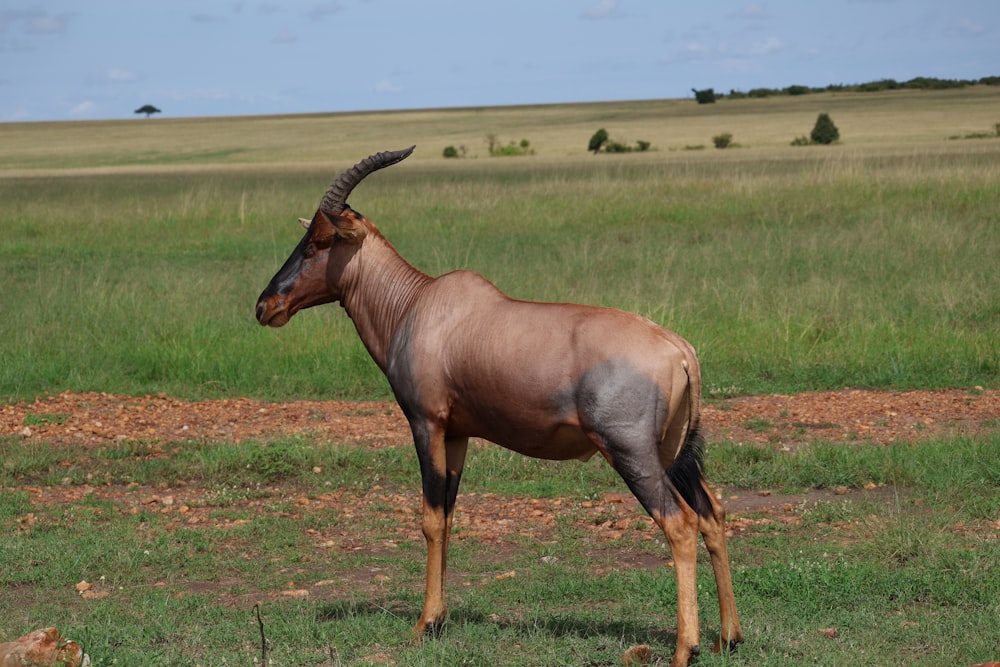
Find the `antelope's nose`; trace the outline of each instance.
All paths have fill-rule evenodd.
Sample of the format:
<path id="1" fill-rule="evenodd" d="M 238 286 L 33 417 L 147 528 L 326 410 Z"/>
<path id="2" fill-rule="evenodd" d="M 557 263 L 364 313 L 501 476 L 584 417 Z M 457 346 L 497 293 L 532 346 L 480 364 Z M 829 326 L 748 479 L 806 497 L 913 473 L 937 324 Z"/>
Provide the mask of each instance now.
<path id="1" fill-rule="evenodd" d="M 263 317 L 265 313 L 265 304 L 263 300 L 262 300 L 257 303 L 256 310 L 256 318 L 260 324 L 264 324 Z"/>

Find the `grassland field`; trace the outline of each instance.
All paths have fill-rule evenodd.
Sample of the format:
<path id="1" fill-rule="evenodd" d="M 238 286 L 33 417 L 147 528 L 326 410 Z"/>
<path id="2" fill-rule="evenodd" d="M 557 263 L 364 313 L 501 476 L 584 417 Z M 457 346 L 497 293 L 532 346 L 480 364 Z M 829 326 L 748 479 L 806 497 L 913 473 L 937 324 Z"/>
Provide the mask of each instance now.
<path id="1" fill-rule="evenodd" d="M 704 359 L 706 386 L 730 394 L 843 387 L 996 386 L 999 370 L 1000 281 L 994 268 L 1000 249 L 995 207 L 1000 199 L 1000 140 L 951 140 L 947 137 L 994 126 L 1000 91 L 979 87 L 962 91 L 829 94 L 699 105 L 690 100 L 279 117 L 169 119 L 0 125 L 0 275 L 7 287 L 0 324 L 0 396 L 15 400 L 64 389 L 169 393 L 182 396 L 387 397 L 388 388 L 336 307 L 305 312 L 283 331 L 262 331 L 252 321 L 253 301 L 299 237 L 296 216 L 310 216 L 333 175 L 373 151 L 418 144 L 412 159 L 363 183 L 350 202 L 376 222 L 409 261 L 432 275 L 458 268 L 476 269 L 519 298 L 600 303 L 640 312 L 690 338 Z M 827 110 L 842 131 L 840 146 L 790 147 L 791 138 L 808 132 L 818 110 Z M 651 140 L 653 151 L 616 156 L 588 154 L 586 141 L 599 126 L 627 142 Z M 485 157 L 485 135 L 530 140 L 536 155 L 516 158 Z M 727 130 L 743 148 L 684 150 Z M 445 160 L 442 146 L 465 143 L 471 158 Z"/>
<path id="2" fill-rule="evenodd" d="M 691 100 L 251 117 L 0 124 L 0 403 L 22 402 L 68 390 L 185 398 L 388 399 L 391 393 L 339 307 L 300 312 L 283 330 L 263 329 L 253 319 L 255 299 L 302 234 L 295 218 L 311 216 L 332 177 L 369 153 L 417 144 L 413 157 L 366 180 L 350 198 L 416 267 L 435 275 L 457 268 L 474 268 L 516 298 L 605 304 L 641 313 L 690 339 L 702 358 L 705 398 L 720 406 L 735 396 L 862 387 L 875 389 L 962 388 L 972 397 L 1000 386 L 1000 138 L 950 139 L 991 132 L 1000 119 L 1000 88 L 809 95 L 697 105 Z M 410 645 L 408 631 L 419 611 L 423 550 L 416 522 L 417 469 L 409 447 L 366 447 L 296 436 L 263 441 L 159 443 L 133 438 L 93 447 L 0 434 L 0 642 L 50 624 L 85 643 L 96 665 L 259 665 L 258 631 L 248 603 L 262 599 L 273 665 L 614 664 L 632 644 L 649 642 L 660 665 L 672 652 L 673 582 L 662 541 L 647 541 L 602 498 L 625 489 L 605 466 L 554 467 L 483 447 L 468 475 L 476 497 L 453 546 L 452 616 L 442 641 Z M 731 542 L 734 577 L 748 640 L 734 655 L 702 655 L 701 665 L 970 664 L 1000 657 L 996 628 L 1000 595 L 1000 421 L 981 432 L 879 446 L 834 441 L 793 448 L 719 441 L 709 448 L 709 477 L 732 495 L 756 494 L 753 479 L 790 494 L 842 485 L 848 494 L 734 517 L 752 529 Z M 476 532 L 476 521 L 496 523 L 536 501 L 553 512 L 542 536 L 512 533 L 500 543 Z M 704 645 L 717 633 L 713 586 L 702 550 L 698 577 Z M 601 126 L 617 141 L 651 141 L 649 152 L 592 156 L 587 139 Z M 829 113 L 842 134 L 838 145 L 791 147 L 823 111 Z M 485 137 L 530 141 L 533 156 L 488 157 Z M 596 538 L 596 529 L 625 520 L 625 539 Z M 73 585 L 83 578 L 107 596 L 84 600 Z M 737 145 L 716 151 L 711 138 L 726 131 Z M 467 147 L 464 159 L 443 159 L 448 145 Z M 57 421 L 66 415 L 31 415 L 36 424 Z"/>

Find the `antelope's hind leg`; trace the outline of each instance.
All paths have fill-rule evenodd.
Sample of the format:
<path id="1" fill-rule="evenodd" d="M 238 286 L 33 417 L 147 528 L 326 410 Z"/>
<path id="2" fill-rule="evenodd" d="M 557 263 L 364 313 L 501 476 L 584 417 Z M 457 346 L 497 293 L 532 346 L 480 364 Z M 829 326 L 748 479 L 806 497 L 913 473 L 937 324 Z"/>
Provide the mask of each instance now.
<path id="1" fill-rule="evenodd" d="M 677 589 L 677 635 L 675 652 L 670 667 L 684 667 L 700 653 L 697 600 L 696 569 L 699 516 L 675 487 L 659 462 L 655 447 L 642 450 L 611 445 L 601 448 L 606 457 L 665 535 L 673 557 Z"/>
<path id="2" fill-rule="evenodd" d="M 687 504 L 693 508 L 698 518 L 698 527 L 710 556 L 717 590 L 720 614 L 720 635 L 712 651 L 719 652 L 723 646 L 732 649 L 744 639 L 736 608 L 725 534 L 725 511 L 723 505 L 718 501 L 705 481 L 702 472 L 702 457 L 703 439 L 696 426 L 686 435 L 684 445 L 668 470 L 668 476 Z"/>
<path id="3" fill-rule="evenodd" d="M 744 640 L 736 607 L 726 541 L 725 510 L 721 503 L 716 499 L 705 481 L 701 479 L 701 486 L 711 506 L 711 513 L 707 515 L 699 515 L 699 528 L 710 556 L 716 583 L 720 614 L 720 633 L 713 651 L 720 652 L 723 647 L 731 650 Z"/>

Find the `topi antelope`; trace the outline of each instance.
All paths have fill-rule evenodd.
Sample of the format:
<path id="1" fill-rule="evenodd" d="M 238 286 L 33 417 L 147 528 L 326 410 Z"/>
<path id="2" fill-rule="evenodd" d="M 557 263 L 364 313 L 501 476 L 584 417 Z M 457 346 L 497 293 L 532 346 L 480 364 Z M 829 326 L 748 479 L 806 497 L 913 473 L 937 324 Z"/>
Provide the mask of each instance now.
<path id="1" fill-rule="evenodd" d="M 424 609 L 414 629 L 416 636 L 437 635 L 446 616 L 444 589 L 448 544 L 455 504 L 470 437 L 483 438 L 525 455 L 553 460 L 586 459 L 599 452 L 617 472 L 666 536 L 675 563 L 678 611 L 677 644 L 671 666 L 686 665 L 699 651 L 696 578 L 696 541 L 700 531 L 711 557 L 719 601 L 722 629 L 714 650 L 737 645 L 743 638 L 734 599 L 725 538 L 724 510 L 703 480 L 699 429 L 700 367 L 693 347 L 678 335 L 636 315 L 612 309 L 570 304 L 548 304 L 510 299 L 479 274 L 459 270 L 433 279 L 403 260 L 370 220 L 346 205 L 349 194 L 368 174 L 401 161 L 411 154 L 411 149 L 378 153 L 359 163 L 334 180 L 311 220 L 301 219 L 308 231 L 261 294 L 255 310 L 258 323 L 279 328 L 301 309 L 339 300 L 375 362 L 385 374 L 411 428 L 422 477 L 422 528 L 428 548 Z"/>

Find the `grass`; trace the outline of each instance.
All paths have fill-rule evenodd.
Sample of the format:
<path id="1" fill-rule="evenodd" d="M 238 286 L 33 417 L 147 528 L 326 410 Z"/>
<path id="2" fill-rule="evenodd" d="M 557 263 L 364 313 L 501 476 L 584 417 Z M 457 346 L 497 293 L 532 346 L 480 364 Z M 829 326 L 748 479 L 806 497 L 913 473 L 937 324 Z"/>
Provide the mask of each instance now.
<path id="1" fill-rule="evenodd" d="M 1000 193 L 996 142 L 950 142 L 945 139 L 886 145 L 876 141 L 804 149 L 766 146 L 701 155 L 670 151 L 596 157 L 585 152 L 586 133 L 577 155 L 545 154 L 545 133 L 531 138 L 541 155 L 520 159 L 444 160 L 421 148 L 413 161 L 378 174 L 350 200 L 379 225 L 410 262 L 433 275 L 461 267 L 475 268 L 517 298 L 581 301 L 635 310 L 683 334 L 702 356 L 706 388 L 725 388 L 725 395 L 839 387 L 895 388 L 996 385 L 1000 373 L 1000 282 L 992 264 L 1000 256 L 1000 232 L 992 222 Z M 309 127 L 353 127 L 379 118 L 363 116 L 178 121 L 158 128 L 154 137 L 135 137 L 161 121 L 99 124 L 93 131 L 133 137 L 139 155 L 171 138 L 204 147 L 211 157 L 199 164 L 177 164 L 173 157 L 152 164 L 99 167 L 100 152 L 74 124 L 46 125 L 47 139 L 30 148 L 18 139 L 0 149 L 0 165 L 19 165 L 21 155 L 49 146 L 33 168 L 0 169 L 0 276 L 7 287 L 0 336 L 0 397 L 19 400 L 66 389 L 189 396 L 388 398 L 388 387 L 339 309 L 327 307 L 299 314 L 289 328 L 263 331 L 253 321 L 253 301 L 298 239 L 297 216 L 311 214 L 333 171 L 331 164 L 266 162 L 223 151 L 227 138 L 255 130 L 268 147 L 286 129 L 291 142 Z M 495 110 L 482 113 L 505 123 L 519 117 L 528 126 L 551 132 L 555 143 L 564 129 L 550 123 L 557 108 Z M 929 108 L 955 124 L 991 91 L 932 98 Z M 914 98 L 876 95 L 858 97 L 856 111 L 909 117 Z M 651 120 L 654 111 L 674 113 L 678 129 L 705 121 L 690 109 L 625 104 L 616 113 Z M 448 111 L 394 117 L 418 142 Z M 76 169 L 59 168 L 56 156 L 76 146 L 88 156 Z M 730 101 L 710 113 L 736 119 L 761 110 Z M 614 107 L 567 107 L 567 116 L 589 122 Z M 352 153 L 352 159 L 400 141 L 375 140 Z M 775 107 L 776 118 L 800 111 Z"/>
<path id="2" fill-rule="evenodd" d="M 24 400 L 63 389 L 201 396 L 388 398 L 388 388 L 338 308 L 308 310 L 282 331 L 263 330 L 253 320 L 254 299 L 298 239 L 297 217 L 311 214 L 333 174 L 373 151 L 419 144 L 414 158 L 367 181 L 351 198 L 416 266 L 431 273 L 473 267 L 519 298 L 602 303 L 642 313 L 682 333 L 700 350 L 707 397 L 854 386 L 889 388 L 997 386 L 1000 378 L 1000 281 L 994 268 L 999 253 L 1000 144 L 946 139 L 995 125 L 998 90 L 983 87 L 959 91 L 919 91 L 720 102 L 707 108 L 683 101 L 303 116 L 0 125 L 0 278 L 6 286 L 0 328 L 0 400 Z M 272 665 L 613 664 L 633 644 L 649 643 L 661 665 L 673 651 L 674 584 L 664 545 L 633 526 L 610 538 L 599 527 L 623 517 L 600 500 L 625 489 L 606 465 L 534 462 L 493 447 L 472 448 L 451 554 L 450 617 L 443 640 L 412 645 L 407 634 L 420 609 L 424 553 L 418 525 L 415 463 L 409 447 L 375 450 L 290 438 L 264 442 L 124 442 L 93 449 L 0 438 L 0 642 L 49 624 L 84 644 L 97 665 L 257 665 L 261 649 L 253 605 L 260 602 Z M 709 447 L 707 469 L 728 494 L 767 487 L 788 492 L 876 484 L 880 490 L 800 504 L 786 512 L 733 514 L 749 526 L 731 544 L 734 579 L 748 641 L 732 656 L 701 655 L 699 665 L 973 664 L 1000 655 L 993 630 L 999 611 L 997 528 L 1000 440 L 990 435 L 880 448 L 829 443 L 783 451 L 724 442 Z M 618 141 L 651 140 L 650 153 L 599 157 L 586 154 L 586 139 L 602 125 Z M 810 129 L 819 110 L 829 112 L 843 135 L 840 146 L 792 148 L 787 142 Z M 704 645 L 717 633 L 713 584 L 702 552 L 698 581 Z M 537 155 L 504 160 L 484 157 L 487 132 L 505 141 L 528 138 Z M 730 131 L 739 149 L 685 151 Z M 463 144 L 475 159 L 443 160 L 442 147 Z M 500 540 L 477 529 L 477 521 L 510 528 Z M 103 596 L 84 598 L 74 587 L 83 579 Z M 66 415 L 34 414 L 34 425 L 59 423 Z"/>
<path id="3" fill-rule="evenodd" d="M 561 465 L 519 458 L 512 484 L 510 456 L 492 445 L 473 448 L 452 549 L 449 622 L 441 641 L 412 645 L 408 633 L 420 607 L 423 565 L 412 454 L 408 447 L 373 450 L 286 440 L 244 444 L 180 443 L 164 458 L 151 443 L 129 442 L 103 448 L 72 447 L 45 458 L 28 445 L 4 441 L 0 505 L 0 579 L 8 593 L 0 601 L 0 641 L 45 622 L 84 643 L 95 664 L 252 665 L 261 652 L 253 605 L 260 604 L 272 664 L 356 665 L 391 658 L 397 664 L 615 664 L 629 646 L 647 642 L 663 665 L 673 649 L 674 584 L 671 570 L 655 565 L 669 557 L 661 540 L 645 541 L 648 523 L 609 541 L 593 531 L 610 507 L 588 514 L 592 490 L 625 491 L 600 461 Z M 995 434 L 972 439 L 845 449 L 846 456 L 831 456 L 827 446 L 811 445 L 756 463 L 753 475 L 792 491 L 869 478 L 886 468 L 890 494 L 834 496 L 781 514 L 795 521 L 767 519 L 731 542 L 734 578 L 748 641 L 732 656 L 703 655 L 698 664 L 843 664 L 860 658 L 871 664 L 969 664 L 993 657 L 999 647 L 990 631 L 999 610 L 1000 583 L 992 574 L 1000 556 L 991 523 L 1000 509 L 1000 440 Z M 547 531 L 527 537 L 511 533 L 498 542 L 475 531 L 475 518 L 500 521 L 506 504 L 536 497 L 560 499 L 558 519 Z M 701 553 L 698 579 L 704 642 L 709 644 L 717 625 L 708 557 Z M 738 493 L 746 479 L 723 442 L 709 449 L 715 481 Z M 74 588 L 82 579 L 106 596 L 86 600 Z M 489 498 L 478 510 L 468 498 Z"/>

